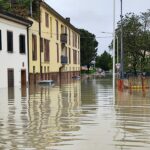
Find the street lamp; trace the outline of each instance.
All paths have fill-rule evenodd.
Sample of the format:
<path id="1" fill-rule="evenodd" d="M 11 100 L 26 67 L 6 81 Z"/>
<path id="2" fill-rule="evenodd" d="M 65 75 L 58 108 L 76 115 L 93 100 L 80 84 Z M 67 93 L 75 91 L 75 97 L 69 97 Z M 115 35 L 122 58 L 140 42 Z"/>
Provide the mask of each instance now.
<path id="1" fill-rule="evenodd" d="M 116 8 L 115 4 L 115 0 L 113 0 L 113 93 L 114 103 L 115 101 L 115 36 L 116 38 L 115 33 L 115 6 Z"/>

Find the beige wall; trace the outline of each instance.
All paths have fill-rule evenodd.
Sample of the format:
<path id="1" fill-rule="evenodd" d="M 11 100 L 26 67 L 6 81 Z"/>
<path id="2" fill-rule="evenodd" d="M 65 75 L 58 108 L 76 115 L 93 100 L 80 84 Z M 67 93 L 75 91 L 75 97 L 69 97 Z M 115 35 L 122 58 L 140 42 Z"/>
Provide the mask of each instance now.
<path id="1" fill-rule="evenodd" d="M 39 23 L 36 21 L 30 18 L 28 18 L 32 21 L 33 21 L 32 27 L 29 28 L 29 73 L 33 73 L 33 66 L 35 66 L 35 73 L 39 73 L 40 71 L 40 58 L 39 43 Z M 37 36 L 37 60 L 35 61 L 32 60 L 32 36 L 33 34 Z"/>
<path id="2" fill-rule="evenodd" d="M 50 61 L 48 62 L 44 62 L 44 50 L 41 54 L 42 62 L 43 73 L 46 66 L 46 73 L 48 69 L 49 66 L 49 72 L 59 72 L 59 68 L 62 67 L 62 69 L 61 71 L 80 71 L 80 61 L 78 57 L 77 57 L 78 59 L 77 64 L 73 64 L 73 50 L 76 50 L 79 56 L 80 54 L 80 46 L 77 45 L 77 47 L 73 47 L 73 33 L 72 35 L 73 31 L 77 36 L 78 38 L 76 39 L 81 39 L 79 37 L 80 35 L 74 31 L 74 30 L 69 27 L 48 11 L 42 6 L 41 7 L 41 37 L 50 41 L 49 45 L 50 49 Z M 33 24 L 31 28 L 30 29 L 29 37 L 30 43 L 30 62 L 29 60 L 30 66 L 30 73 L 33 73 L 33 66 L 36 66 L 36 72 L 40 73 L 40 57 L 39 40 L 37 40 L 38 56 L 38 57 L 37 61 L 32 61 L 32 34 L 36 34 L 38 39 L 39 39 L 39 35 L 38 30 L 39 29 L 38 22 L 37 22 L 33 20 Z M 61 56 L 64 52 L 64 49 L 62 52 L 60 39 L 61 29 L 61 25 L 66 26 L 67 28 L 67 32 L 68 34 L 70 29 L 70 36 L 71 44 L 69 44 L 69 33 L 67 38 L 68 40 L 67 45 L 66 43 L 68 58 L 69 56 L 69 47 L 71 51 L 71 61 L 70 65 L 69 63 L 62 66 L 61 61 Z M 45 13 L 47 13 L 49 17 L 49 27 L 46 27 L 45 20 Z M 57 40 L 56 31 L 56 20 L 58 21 L 59 31 L 59 40 Z M 57 50 L 56 43 L 58 43 L 59 47 L 59 62 L 57 62 Z M 77 43 L 81 43 L 80 42 L 80 41 L 77 40 Z"/>

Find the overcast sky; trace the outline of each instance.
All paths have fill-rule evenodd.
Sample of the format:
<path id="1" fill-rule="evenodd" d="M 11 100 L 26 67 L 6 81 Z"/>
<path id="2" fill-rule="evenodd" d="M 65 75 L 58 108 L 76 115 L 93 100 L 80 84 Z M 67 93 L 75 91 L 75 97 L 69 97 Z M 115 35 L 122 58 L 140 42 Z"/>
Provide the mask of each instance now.
<path id="1" fill-rule="evenodd" d="M 71 18 L 71 22 L 75 27 L 79 28 L 83 28 L 93 33 L 98 37 L 104 37 L 111 36 L 111 35 L 100 33 L 103 32 L 112 32 L 113 30 L 113 0 L 45 0 L 45 2 L 46 2 L 60 14 L 64 17 L 69 17 Z M 127 13 L 128 12 L 133 12 L 137 14 L 140 14 L 140 12 L 146 12 L 149 8 L 150 10 L 150 0 L 123 0 L 123 14 Z M 107 38 L 98 38 L 97 40 L 99 43 L 98 53 L 100 54 L 101 53 L 105 50 L 109 51 L 108 47 L 112 39 L 111 37 Z M 116 24 L 120 17 L 120 0 L 116 0 Z"/>

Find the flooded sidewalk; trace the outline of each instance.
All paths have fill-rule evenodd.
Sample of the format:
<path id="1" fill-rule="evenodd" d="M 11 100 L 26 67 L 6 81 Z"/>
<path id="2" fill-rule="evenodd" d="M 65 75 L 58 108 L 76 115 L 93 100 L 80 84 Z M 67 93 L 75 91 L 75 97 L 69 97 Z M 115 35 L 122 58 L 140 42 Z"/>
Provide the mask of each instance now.
<path id="1" fill-rule="evenodd" d="M 124 150 L 128 149 L 135 150 L 150 150 L 150 94 L 143 95 L 141 91 L 132 91 L 132 93 L 127 90 L 123 92 L 118 92 L 114 103 L 113 99 L 112 81 L 109 79 L 85 79 L 83 80 L 77 80 L 71 83 L 56 85 L 52 87 L 44 86 L 37 86 L 22 90 L 17 88 L 13 89 L 0 89 L 0 150 L 93 150 L 99 150 L 103 149 L 110 150 Z"/>

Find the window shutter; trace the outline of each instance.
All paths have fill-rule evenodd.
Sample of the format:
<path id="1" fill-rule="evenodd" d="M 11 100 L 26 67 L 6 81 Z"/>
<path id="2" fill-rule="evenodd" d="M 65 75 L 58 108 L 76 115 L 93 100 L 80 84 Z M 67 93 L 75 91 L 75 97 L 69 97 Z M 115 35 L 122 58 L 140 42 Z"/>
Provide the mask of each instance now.
<path id="1" fill-rule="evenodd" d="M 41 38 L 40 41 L 41 52 L 43 52 L 43 38 Z"/>
<path id="2" fill-rule="evenodd" d="M 33 60 L 37 60 L 37 39 L 36 35 L 32 35 L 32 58 Z"/>

